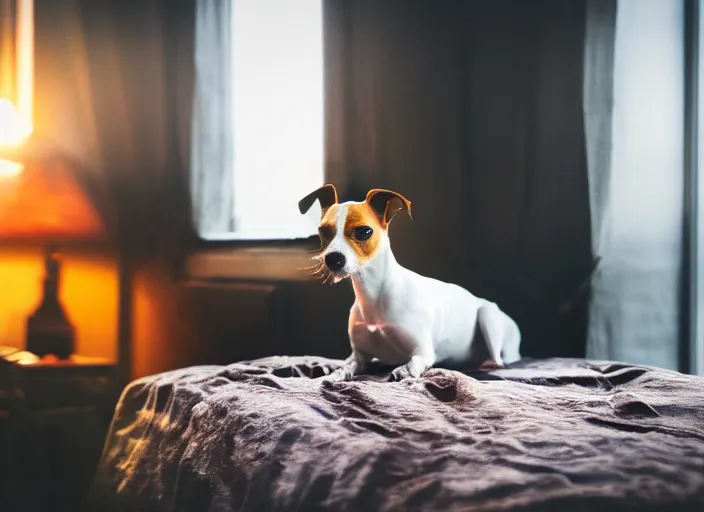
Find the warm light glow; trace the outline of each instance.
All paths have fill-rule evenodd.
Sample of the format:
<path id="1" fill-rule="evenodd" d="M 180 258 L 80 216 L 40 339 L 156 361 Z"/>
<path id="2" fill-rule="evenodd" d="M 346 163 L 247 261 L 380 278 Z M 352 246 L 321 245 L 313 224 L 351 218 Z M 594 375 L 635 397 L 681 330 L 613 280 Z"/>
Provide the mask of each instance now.
<path id="1" fill-rule="evenodd" d="M 6 98 L 0 98 L 0 146 L 17 146 L 26 140 L 33 132 L 33 110 L 34 50 L 34 0 L 16 0 L 16 53 L 15 57 L 16 67 L 16 105 Z M 18 175 L 24 169 L 21 163 L 0 159 L 0 179 Z"/>
<path id="2" fill-rule="evenodd" d="M 0 189 L 0 240 L 81 240 L 102 239 L 105 234 L 105 228 L 98 212 L 71 169 L 59 161 L 47 161 L 42 163 L 36 162 L 27 163 L 24 172 L 16 178 L 5 181 Z"/>
<path id="3" fill-rule="evenodd" d="M 8 178 L 16 176 L 21 173 L 24 167 L 22 164 L 2 159 L 0 159 L 0 179 L 4 178 Z M 1 182 L 0 186 L 2 186 Z"/>
<path id="4" fill-rule="evenodd" d="M 18 110 L 13 103 L 6 99 L 0 98 L 0 146 L 15 146 L 21 144 L 32 132 L 31 124 L 24 118 L 20 114 Z"/>
<path id="5" fill-rule="evenodd" d="M 14 362 L 21 365 L 27 365 L 36 364 L 41 359 L 33 353 L 26 351 L 19 351 L 6 358 L 9 361 Z"/>
<path id="6" fill-rule="evenodd" d="M 17 0 L 16 5 L 17 10 L 16 31 L 17 90 L 17 108 L 21 119 L 26 120 L 26 126 L 21 127 L 26 131 L 24 137 L 32 133 L 33 117 L 34 48 L 34 0 Z"/>
<path id="7" fill-rule="evenodd" d="M 23 121 L 22 117 L 13 103 L 6 99 L 0 98 L 0 146 L 15 146 L 21 144 L 31 133 L 31 127 L 30 123 Z M 0 178 L 19 174 L 23 170 L 23 165 L 17 162 L 0 159 Z"/>
<path id="8" fill-rule="evenodd" d="M 60 286 L 60 298 L 72 323 L 76 328 L 76 353 L 82 356 L 107 358 L 112 360 L 116 358 L 117 336 L 118 287 L 116 262 L 112 256 L 89 255 L 82 252 L 63 249 L 62 254 L 62 272 Z M 42 295 L 41 280 L 44 274 L 44 252 L 42 248 L 32 249 L 16 249 L 0 248 L 0 345 L 6 345 L 21 349 L 25 348 L 26 324 L 27 316 L 36 309 Z M 26 352 L 14 356 L 31 363 L 35 358 Z"/>
<path id="9" fill-rule="evenodd" d="M 235 235 L 240 238 L 286 238 L 307 237 L 317 232 L 318 209 L 312 208 L 307 216 L 299 214 L 297 203 L 300 198 L 324 183 L 323 21 L 321 0 L 238 0 L 233 3 L 232 79 L 233 89 L 232 111 L 234 127 L 234 193 Z"/>

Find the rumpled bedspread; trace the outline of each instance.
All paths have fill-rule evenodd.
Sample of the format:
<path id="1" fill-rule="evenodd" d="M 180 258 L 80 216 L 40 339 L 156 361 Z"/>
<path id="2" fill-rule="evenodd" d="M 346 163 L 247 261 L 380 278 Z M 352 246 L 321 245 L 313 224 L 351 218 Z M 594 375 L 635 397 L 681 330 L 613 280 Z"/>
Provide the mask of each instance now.
<path id="1" fill-rule="evenodd" d="M 387 382 L 385 369 L 376 369 L 377 375 L 347 382 L 330 382 L 316 378 L 340 366 L 341 361 L 312 357 L 275 357 L 224 366 L 191 367 L 136 380 L 125 390 L 117 408 L 88 502 L 89 511 L 236 511 L 357 511 L 552 510 L 569 512 L 583 510 L 704 511 L 704 379 L 655 368 L 607 362 L 558 359 L 523 361 L 505 370 L 466 373 L 434 368 L 421 378 Z"/>

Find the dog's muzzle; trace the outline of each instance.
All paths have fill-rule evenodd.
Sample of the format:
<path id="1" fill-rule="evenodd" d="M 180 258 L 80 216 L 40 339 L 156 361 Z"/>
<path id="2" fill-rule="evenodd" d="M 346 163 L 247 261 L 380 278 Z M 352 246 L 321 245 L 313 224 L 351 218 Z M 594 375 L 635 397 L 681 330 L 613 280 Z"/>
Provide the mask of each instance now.
<path id="1" fill-rule="evenodd" d="M 345 266 L 346 262 L 346 258 L 342 253 L 338 252 L 331 252 L 325 256 L 325 264 L 330 271 L 334 272 L 338 272 L 342 270 Z"/>

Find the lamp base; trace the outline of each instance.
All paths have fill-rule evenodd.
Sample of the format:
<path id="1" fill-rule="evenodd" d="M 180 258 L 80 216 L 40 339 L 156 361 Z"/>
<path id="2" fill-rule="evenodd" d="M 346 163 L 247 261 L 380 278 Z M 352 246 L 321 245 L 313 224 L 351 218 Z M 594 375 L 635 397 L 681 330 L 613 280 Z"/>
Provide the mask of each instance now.
<path id="1" fill-rule="evenodd" d="M 40 357 L 48 355 L 54 355 L 61 359 L 67 359 L 74 352 L 75 338 L 75 330 L 69 321 L 58 297 L 58 287 L 60 271 L 60 263 L 56 250 L 48 247 L 45 258 L 46 273 L 43 284 L 43 297 L 35 312 L 27 318 L 26 349 Z"/>
<path id="2" fill-rule="evenodd" d="M 27 350 L 41 357 L 48 355 L 54 355 L 61 359 L 66 360 L 74 353 L 75 333 L 73 327 L 69 324 L 63 324 L 45 315 L 39 310 L 29 317 L 27 321 Z"/>

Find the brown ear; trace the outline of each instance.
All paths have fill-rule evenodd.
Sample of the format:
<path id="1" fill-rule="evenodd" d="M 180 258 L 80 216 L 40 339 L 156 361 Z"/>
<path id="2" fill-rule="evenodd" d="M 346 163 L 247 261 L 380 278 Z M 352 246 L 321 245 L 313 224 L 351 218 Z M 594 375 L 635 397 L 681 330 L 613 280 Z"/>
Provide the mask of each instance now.
<path id="1" fill-rule="evenodd" d="M 299 201 L 298 206 L 301 214 L 305 214 L 317 199 L 319 201 L 323 214 L 329 207 L 338 202 L 338 196 L 335 187 L 331 184 L 326 184 L 312 192 Z"/>
<path id="2" fill-rule="evenodd" d="M 411 202 L 400 194 L 392 191 L 381 189 L 371 189 L 367 195 L 365 201 L 377 215 L 382 226 L 385 228 L 399 211 L 404 210 L 412 220 L 411 206 Z"/>

